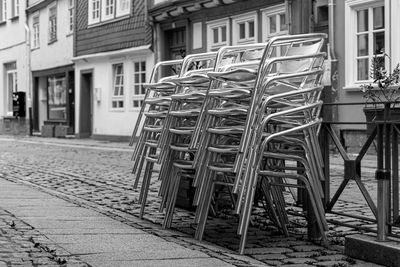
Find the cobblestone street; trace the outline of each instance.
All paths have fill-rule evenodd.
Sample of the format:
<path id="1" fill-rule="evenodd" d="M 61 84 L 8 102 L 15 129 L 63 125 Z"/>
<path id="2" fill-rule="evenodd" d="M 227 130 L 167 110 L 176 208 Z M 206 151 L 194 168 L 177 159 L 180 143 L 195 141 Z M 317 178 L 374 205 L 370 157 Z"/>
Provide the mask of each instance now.
<path id="1" fill-rule="evenodd" d="M 332 214 L 327 215 L 330 223 L 329 246 L 325 247 L 314 244 L 305 239 L 306 223 L 302 217 L 292 215 L 291 237 L 282 237 L 264 216 L 255 216 L 249 234 L 246 256 L 240 256 L 237 252 L 239 241 L 236 231 L 236 218 L 225 214 L 209 220 L 203 243 L 194 240 L 193 213 L 178 209 L 173 222 L 173 229 L 169 230 L 162 229 L 163 214 L 158 212 L 159 206 L 157 180 L 153 180 L 143 221 L 138 219 L 139 209 L 138 199 L 139 191 L 132 189 L 133 179 L 131 172 L 132 163 L 130 159 L 133 149 L 125 143 L 111 143 L 88 140 L 29 138 L 16 139 L 3 137 L 0 140 L 0 178 L 27 185 L 38 190 L 44 191 L 75 204 L 102 213 L 123 223 L 194 250 L 201 251 L 212 257 L 236 266 L 258 266 L 263 264 L 275 266 L 330 266 L 334 267 L 347 266 L 378 266 L 349 258 L 343 255 L 344 235 L 360 232 L 343 225 L 348 224 L 371 228 L 376 227 L 372 223 Z M 0 267 L 19 265 L 35 266 L 42 265 L 49 266 L 54 265 L 85 266 L 85 262 L 79 259 L 79 255 L 71 254 L 54 244 L 42 234 L 3 208 L 0 202 Z M 350 184 L 341 197 L 333 210 L 339 212 L 345 212 L 371 217 L 371 213 L 362 198 L 355 184 Z M 363 173 L 366 177 L 366 186 L 374 200 L 376 199 L 376 184 L 373 178 L 374 169 L 373 158 L 367 158 Z M 332 155 L 332 193 L 342 180 L 343 165 L 336 155 Z"/>

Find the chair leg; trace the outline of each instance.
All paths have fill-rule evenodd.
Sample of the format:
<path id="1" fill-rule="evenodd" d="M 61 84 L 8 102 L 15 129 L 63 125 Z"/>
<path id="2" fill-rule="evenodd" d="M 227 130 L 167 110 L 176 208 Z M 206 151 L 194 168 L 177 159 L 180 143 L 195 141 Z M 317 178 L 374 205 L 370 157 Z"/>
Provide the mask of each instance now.
<path id="1" fill-rule="evenodd" d="M 148 163 L 147 161 L 145 173 L 143 180 L 143 184 L 141 190 L 141 198 L 139 198 L 140 203 L 141 201 L 141 206 L 139 216 L 139 218 L 142 218 L 144 214 L 144 211 L 146 204 L 147 197 L 151 179 L 151 175 L 152 173 L 151 171 L 153 167 L 154 163 L 150 161 Z"/>

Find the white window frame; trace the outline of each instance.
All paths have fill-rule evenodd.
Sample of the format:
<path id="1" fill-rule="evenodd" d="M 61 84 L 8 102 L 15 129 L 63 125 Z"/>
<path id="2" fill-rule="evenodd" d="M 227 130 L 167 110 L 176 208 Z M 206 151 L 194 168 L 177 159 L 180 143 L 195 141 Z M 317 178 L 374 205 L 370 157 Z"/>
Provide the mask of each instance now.
<path id="1" fill-rule="evenodd" d="M 6 2 L 7 4 L 7 0 L 0 0 L 0 5 L 1 9 L 0 14 L 0 22 L 5 22 L 7 19 L 7 7 Z"/>
<path id="2" fill-rule="evenodd" d="M 216 50 L 223 46 L 228 45 L 230 45 L 230 27 L 229 18 L 225 18 L 216 20 L 208 22 L 207 23 L 207 50 L 210 51 Z M 218 40 L 222 40 L 222 27 L 226 27 L 226 40 L 224 41 L 219 41 L 215 43 L 213 42 L 214 34 L 214 29 L 218 30 Z"/>
<path id="3" fill-rule="evenodd" d="M 250 12 L 248 13 L 247 13 L 232 17 L 232 41 L 233 45 L 242 44 L 246 44 L 257 43 L 258 41 L 258 19 L 257 12 Z M 245 38 L 240 39 L 240 27 L 239 25 L 244 23 L 245 25 Z M 250 22 L 253 21 L 254 23 L 254 36 L 250 37 L 249 34 L 249 22 Z"/>
<path id="4" fill-rule="evenodd" d="M 13 93 L 18 91 L 17 73 L 17 69 L 11 69 L 6 71 L 6 81 L 7 99 L 7 106 L 6 111 L 9 112 L 13 112 Z M 12 89 L 11 87 L 10 89 L 9 79 L 9 75 L 12 75 L 13 83 Z"/>
<path id="5" fill-rule="evenodd" d="M 116 2 L 116 6 L 115 10 L 116 10 L 115 16 L 117 17 L 126 16 L 124 15 L 129 15 L 131 10 L 131 0 L 113 0 Z"/>
<path id="6" fill-rule="evenodd" d="M 121 111 L 125 109 L 125 99 L 126 79 L 124 63 L 123 62 L 119 62 L 117 63 L 113 63 L 111 66 L 111 77 L 112 81 L 111 92 L 111 110 L 116 111 Z M 117 66 L 122 66 L 122 71 L 121 75 L 116 73 L 117 70 Z M 118 76 L 122 77 L 122 81 L 118 84 L 117 83 L 117 78 Z M 117 106 L 113 108 L 113 102 L 117 102 Z M 118 105 L 122 102 L 122 107 Z M 116 90 L 118 90 L 117 94 L 115 94 Z M 121 94 L 121 90 L 122 88 L 122 92 Z"/>
<path id="7" fill-rule="evenodd" d="M 74 0 L 68 0 L 68 14 L 69 12 L 68 21 L 68 32 L 71 33 L 73 32 L 74 28 L 74 12 L 75 14 Z"/>
<path id="8" fill-rule="evenodd" d="M 12 0 L 11 3 L 11 18 L 14 18 L 19 16 L 19 0 Z"/>
<path id="9" fill-rule="evenodd" d="M 113 19 L 115 16 L 115 9 L 116 3 L 115 5 L 116 0 L 101 0 L 101 21 L 105 21 Z"/>
<path id="10" fill-rule="evenodd" d="M 55 4 L 49 5 L 48 10 L 48 42 L 51 43 L 57 41 L 57 20 L 58 18 L 57 2 L 53 3 Z M 55 14 L 51 14 L 51 10 L 55 9 Z"/>
<path id="11" fill-rule="evenodd" d="M 35 49 L 40 47 L 40 15 L 38 10 L 37 12 L 32 15 L 32 49 Z M 37 19 L 37 23 L 35 23 L 35 19 Z"/>
<path id="12" fill-rule="evenodd" d="M 274 36 L 283 35 L 289 34 L 288 28 L 287 13 L 287 9 L 285 4 L 282 4 L 267 8 L 261 10 L 262 32 L 262 42 L 265 42 L 270 38 Z M 275 33 L 271 33 L 270 30 L 269 24 L 270 24 L 269 20 L 271 16 L 275 16 L 276 20 L 276 24 L 277 28 Z M 286 29 L 282 30 L 280 27 L 280 19 L 282 18 L 279 16 L 283 14 L 285 14 L 286 25 Z"/>
<path id="13" fill-rule="evenodd" d="M 362 10 L 366 8 L 371 8 L 378 7 L 384 5 L 385 19 L 385 30 L 384 28 L 385 36 L 385 53 L 390 56 L 391 54 L 389 50 L 390 46 L 390 34 L 388 25 L 390 25 L 389 18 L 389 13 L 387 1 L 383 0 L 345 0 L 345 25 L 348 25 L 345 28 L 345 70 L 345 85 L 344 89 L 359 89 L 361 84 L 371 80 L 357 80 L 357 40 L 356 36 L 357 32 L 357 11 Z M 369 37 L 369 51 L 372 51 L 372 47 L 373 41 Z M 371 26 L 372 21 L 369 21 L 369 31 Z M 370 58 L 374 55 L 369 52 L 369 56 Z M 388 62 L 386 67 L 389 67 Z M 369 65 L 370 67 L 370 60 Z"/>
<path id="14" fill-rule="evenodd" d="M 147 82 L 148 77 L 147 76 L 147 63 L 145 59 L 136 59 L 133 61 L 132 68 L 133 72 L 132 79 L 132 85 L 130 95 L 130 108 L 134 110 L 140 109 L 144 99 L 145 93 L 143 86 L 142 87 L 143 83 Z M 135 89 L 136 84 L 137 85 L 139 86 L 139 94 L 136 94 Z M 139 71 L 136 71 L 135 66 L 136 63 L 139 63 Z M 138 101 L 138 106 L 135 107 L 133 103 L 135 102 L 133 101 Z M 135 76 L 137 74 L 139 78 L 139 82 L 137 83 Z M 142 64 L 144 64 L 145 68 L 144 72 L 142 69 Z M 142 74 L 145 74 L 145 78 L 143 81 L 142 77 Z"/>
<path id="15" fill-rule="evenodd" d="M 101 12 L 101 0 L 89 0 L 88 3 L 88 23 L 89 25 L 93 24 L 98 23 L 100 22 Z M 93 16 L 94 15 L 96 16 Z"/>
<path id="16" fill-rule="evenodd" d="M 88 25 L 104 22 L 113 21 L 111 20 L 117 19 L 121 17 L 128 16 L 131 12 L 131 0 L 88 0 Z M 92 8 L 94 3 L 96 3 L 96 9 Z M 97 15 L 93 18 L 94 13 Z M 98 11 L 97 9 L 98 6 Z"/>

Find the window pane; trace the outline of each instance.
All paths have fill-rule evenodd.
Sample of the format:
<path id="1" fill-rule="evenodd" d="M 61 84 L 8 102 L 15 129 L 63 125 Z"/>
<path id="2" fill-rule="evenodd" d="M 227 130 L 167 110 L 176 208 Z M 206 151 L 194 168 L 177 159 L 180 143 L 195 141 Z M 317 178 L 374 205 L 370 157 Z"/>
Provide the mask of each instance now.
<path id="1" fill-rule="evenodd" d="M 134 85 L 134 94 L 136 95 L 140 94 L 139 91 L 139 85 Z"/>
<path id="2" fill-rule="evenodd" d="M 146 80 L 146 75 L 147 74 L 143 73 L 141 75 L 141 81 L 139 82 L 144 83 Z"/>
<path id="3" fill-rule="evenodd" d="M 227 35 L 226 30 L 226 26 L 222 26 L 221 29 L 221 42 L 226 42 L 226 33 Z"/>
<path id="4" fill-rule="evenodd" d="M 135 67 L 134 71 L 137 72 L 139 71 L 139 62 L 136 62 L 134 65 L 134 69 Z"/>
<path id="5" fill-rule="evenodd" d="M 138 107 L 138 101 L 137 100 L 133 100 L 133 107 Z"/>
<path id="6" fill-rule="evenodd" d="M 384 53 L 385 42 L 384 37 L 384 32 L 380 32 L 378 33 L 374 33 L 374 53 L 376 54 L 380 54 Z"/>
<path id="7" fill-rule="evenodd" d="M 270 33 L 276 33 L 276 17 L 274 16 L 270 16 L 269 19 L 269 23 L 270 25 L 269 24 Z"/>
<path id="8" fill-rule="evenodd" d="M 214 28 L 213 31 L 213 43 L 218 43 L 218 28 Z"/>
<path id="9" fill-rule="evenodd" d="M 146 69 L 146 67 L 145 62 L 142 62 L 141 65 L 141 71 L 145 71 Z"/>
<path id="10" fill-rule="evenodd" d="M 254 37 L 254 30 L 255 32 L 254 25 L 254 21 L 250 21 L 248 24 L 249 30 L 249 35 L 250 39 L 252 37 Z"/>
<path id="11" fill-rule="evenodd" d="M 240 23 L 239 26 L 239 39 L 245 39 L 245 25 L 244 23 Z"/>
<path id="12" fill-rule="evenodd" d="M 368 55 L 368 35 L 366 34 L 361 35 L 357 36 L 358 41 L 357 45 L 358 49 L 358 51 L 357 55 L 359 56 L 363 56 Z"/>
<path id="13" fill-rule="evenodd" d="M 377 29 L 383 29 L 384 27 L 384 7 L 382 6 L 383 7 L 378 7 L 373 9 L 373 13 L 374 21 L 373 23 L 375 31 Z"/>
<path id="14" fill-rule="evenodd" d="M 139 83 L 140 82 L 139 79 L 139 75 L 137 72 L 134 76 L 134 83 Z"/>
<path id="15" fill-rule="evenodd" d="M 368 31 L 368 10 L 366 9 L 367 10 L 362 10 L 357 12 L 357 32 L 361 32 Z"/>
<path id="16" fill-rule="evenodd" d="M 115 101 L 112 102 L 112 107 L 115 108 L 117 107 L 117 102 Z"/>
<path id="17" fill-rule="evenodd" d="M 286 15 L 284 14 L 280 14 L 280 31 L 284 31 L 287 30 L 286 25 Z"/>
<path id="18" fill-rule="evenodd" d="M 369 76 L 368 73 L 369 70 L 368 59 L 360 59 L 358 60 L 357 61 L 357 79 L 360 80 L 366 80 L 370 79 L 367 77 Z"/>
<path id="19" fill-rule="evenodd" d="M 140 87 L 141 89 L 141 94 L 145 94 L 146 93 L 146 89 L 142 86 Z"/>

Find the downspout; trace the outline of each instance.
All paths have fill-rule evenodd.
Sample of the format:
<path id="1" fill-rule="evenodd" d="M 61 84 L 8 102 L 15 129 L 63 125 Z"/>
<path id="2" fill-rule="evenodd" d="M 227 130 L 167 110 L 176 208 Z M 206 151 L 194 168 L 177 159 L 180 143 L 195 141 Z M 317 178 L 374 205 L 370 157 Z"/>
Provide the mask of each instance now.
<path id="1" fill-rule="evenodd" d="M 292 34 L 292 0 L 286 0 L 286 12 L 288 17 L 287 20 L 288 26 L 288 30 L 289 34 Z"/>
<path id="2" fill-rule="evenodd" d="M 30 39 L 31 33 L 30 29 L 27 23 L 25 21 L 24 25 L 25 31 L 25 35 L 26 55 L 27 53 L 26 60 L 26 74 L 28 94 L 26 101 L 26 108 L 28 109 L 29 119 L 29 132 L 31 136 L 33 131 L 33 129 L 32 106 L 32 90 L 31 59 L 31 49 L 30 45 L 31 41 Z"/>
<path id="3" fill-rule="evenodd" d="M 326 100 L 330 102 L 338 102 L 338 84 L 339 80 L 338 71 L 338 61 L 336 56 L 335 43 L 335 18 L 336 0 L 329 0 L 328 5 L 328 14 L 329 18 L 328 25 L 329 43 L 327 44 L 328 60 L 328 65 L 330 68 L 330 80 L 328 77 L 328 81 L 331 88 L 330 93 Z M 338 113 L 337 106 L 331 106 L 332 110 L 329 112 L 332 120 L 336 120 L 338 117 Z"/>

